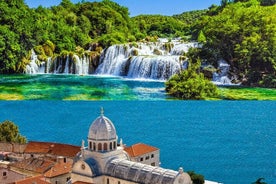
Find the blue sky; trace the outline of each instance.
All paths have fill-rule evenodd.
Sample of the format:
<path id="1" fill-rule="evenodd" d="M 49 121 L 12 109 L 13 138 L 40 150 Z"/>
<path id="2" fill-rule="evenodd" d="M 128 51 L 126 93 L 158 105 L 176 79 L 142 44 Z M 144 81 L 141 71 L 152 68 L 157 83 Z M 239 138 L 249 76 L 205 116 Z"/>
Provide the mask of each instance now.
<path id="1" fill-rule="evenodd" d="M 117 3 L 128 8 L 130 13 L 130 16 L 135 16 L 141 14 L 153 14 L 170 15 L 179 14 L 183 12 L 193 10 L 206 9 L 212 5 L 212 4 L 216 4 L 219 5 L 221 1 L 222 0 L 112 0 Z M 25 3 L 34 8 L 40 5 L 47 7 L 60 4 L 61 0 L 25 0 Z M 71 0 L 71 2 L 76 3 L 82 0 Z M 92 1 L 94 0 L 89 0 Z"/>

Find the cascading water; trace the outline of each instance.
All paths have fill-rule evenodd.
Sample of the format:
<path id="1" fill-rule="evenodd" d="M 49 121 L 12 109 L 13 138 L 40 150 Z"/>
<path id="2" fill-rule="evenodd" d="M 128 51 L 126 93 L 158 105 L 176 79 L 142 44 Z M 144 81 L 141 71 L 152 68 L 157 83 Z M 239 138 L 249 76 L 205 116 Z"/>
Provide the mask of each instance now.
<path id="1" fill-rule="evenodd" d="M 35 74 L 39 72 L 40 70 L 40 69 L 37 63 L 38 61 L 36 53 L 35 54 L 34 50 L 31 50 L 31 58 L 30 63 L 26 66 L 25 73 L 30 74 Z"/>
<path id="2" fill-rule="evenodd" d="M 198 45 L 195 43 L 182 43 L 178 41 L 168 42 L 161 41 L 154 43 L 139 43 L 134 46 L 130 44 L 122 45 L 115 45 L 108 48 L 104 53 L 103 57 L 101 57 L 100 65 L 96 70 L 96 74 L 108 75 L 125 76 L 131 78 L 141 78 L 150 79 L 165 80 L 174 74 L 179 73 L 183 69 L 185 69 L 185 63 L 187 62 L 182 55 L 187 52 L 190 47 L 195 47 Z"/>
<path id="3" fill-rule="evenodd" d="M 89 73 L 89 62 L 88 58 L 84 56 L 85 57 L 80 58 L 79 56 L 75 55 L 73 56 L 75 63 L 75 74 L 84 75 L 90 74 Z"/>
<path id="4" fill-rule="evenodd" d="M 228 76 L 230 65 L 224 60 L 219 60 L 218 63 L 218 71 L 220 72 L 214 72 L 213 75 L 213 82 L 217 85 L 234 85 L 228 77 L 227 74 Z"/>
<path id="5" fill-rule="evenodd" d="M 88 57 L 86 56 L 80 57 L 74 54 L 72 58 L 68 55 L 64 57 L 62 56 L 54 58 L 54 59 L 50 57 L 45 61 L 38 61 L 37 56 L 34 51 L 32 51 L 31 60 L 29 64 L 28 64 L 26 68 L 25 73 L 30 74 L 43 74 L 47 73 L 60 74 L 73 74 L 86 75 L 90 73 L 90 66 L 89 68 L 90 61 Z"/>
<path id="6" fill-rule="evenodd" d="M 85 75 L 89 74 L 108 75 L 122 76 L 130 78 L 140 78 L 162 80 L 166 80 L 171 76 L 186 68 L 187 59 L 182 55 L 187 52 L 190 47 L 198 47 L 198 43 L 182 43 L 176 39 L 169 42 L 165 39 L 160 39 L 159 42 L 135 43 L 136 44 L 115 45 L 111 46 L 101 53 L 100 59 L 94 61 L 89 53 L 93 51 L 87 51 L 87 53 L 81 56 L 76 55 L 58 56 L 53 58 L 49 57 L 46 61 L 39 61 L 34 51 L 32 51 L 31 62 L 26 68 L 26 73 L 32 74 L 41 73 L 66 74 L 72 74 Z"/>

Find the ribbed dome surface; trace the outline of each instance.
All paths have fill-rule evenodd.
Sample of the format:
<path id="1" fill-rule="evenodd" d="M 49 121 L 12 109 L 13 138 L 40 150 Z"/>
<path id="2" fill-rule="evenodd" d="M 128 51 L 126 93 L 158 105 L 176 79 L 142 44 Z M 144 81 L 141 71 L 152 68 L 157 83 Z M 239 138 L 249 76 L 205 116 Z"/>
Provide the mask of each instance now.
<path id="1" fill-rule="evenodd" d="M 89 130 L 88 137 L 90 139 L 98 141 L 107 141 L 116 139 L 117 137 L 115 128 L 112 122 L 106 117 L 102 115 L 95 120 L 94 121 L 91 125 Z"/>

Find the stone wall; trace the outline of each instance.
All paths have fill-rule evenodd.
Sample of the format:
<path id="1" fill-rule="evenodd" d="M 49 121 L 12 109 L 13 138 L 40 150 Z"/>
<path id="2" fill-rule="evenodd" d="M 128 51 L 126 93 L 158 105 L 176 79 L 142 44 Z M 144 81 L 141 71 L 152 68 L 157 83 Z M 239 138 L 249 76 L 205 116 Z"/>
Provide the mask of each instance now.
<path id="1" fill-rule="evenodd" d="M 19 153 L 23 153 L 27 145 L 27 144 L 10 143 L 1 142 L 0 143 L 0 152 L 10 152 Z"/>

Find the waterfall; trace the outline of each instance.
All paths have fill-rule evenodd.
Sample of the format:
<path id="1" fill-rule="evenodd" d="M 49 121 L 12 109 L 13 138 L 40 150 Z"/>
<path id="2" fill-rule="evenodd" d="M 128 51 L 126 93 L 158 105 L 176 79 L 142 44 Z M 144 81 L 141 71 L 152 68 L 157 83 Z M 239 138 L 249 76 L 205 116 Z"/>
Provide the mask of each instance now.
<path id="1" fill-rule="evenodd" d="M 183 61 L 183 54 L 187 52 L 190 47 L 197 47 L 197 43 L 182 43 L 178 41 L 166 42 L 166 40 L 160 40 L 159 42 L 143 43 L 137 43 L 137 45 L 126 44 L 124 45 L 114 45 L 105 50 L 100 60 L 100 65 L 96 70 L 96 74 L 105 75 L 125 76 L 131 78 L 141 78 L 162 80 L 166 80 L 174 74 L 178 73 L 185 68 L 185 63 L 188 61 Z"/>
<path id="2" fill-rule="evenodd" d="M 169 42 L 167 39 L 161 39 L 157 42 L 147 42 L 123 44 L 111 46 L 103 51 L 100 56 L 96 57 L 94 52 L 88 50 L 81 56 L 74 54 L 70 54 L 63 56 L 50 57 L 45 61 L 39 61 L 33 49 L 30 63 L 26 68 L 25 72 L 30 74 L 35 73 L 71 74 L 85 75 L 89 74 L 108 75 L 122 76 L 132 78 L 141 78 L 161 80 L 167 80 L 174 74 L 178 73 L 182 70 L 186 68 L 187 62 L 183 56 L 191 47 L 198 47 L 198 43 L 183 43 L 178 40 L 173 40 Z"/>
<path id="3" fill-rule="evenodd" d="M 85 57 L 80 58 L 79 56 L 75 55 L 73 57 L 75 60 L 75 65 L 76 71 L 75 69 L 75 74 L 84 75 L 85 75 L 89 74 L 89 62 L 88 58 L 84 56 Z"/>
<path id="4" fill-rule="evenodd" d="M 37 62 L 38 61 L 36 53 L 35 54 L 34 50 L 31 50 L 31 56 L 30 63 L 26 66 L 25 73 L 30 74 L 37 74 L 39 71 L 40 70 L 38 65 Z"/>
<path id="5" fill-rule="evenodd" d="M 179 56 L 164 56 L 150 57 L 139 56 L 135 57 L 131 60 L 127 77 L 134 78 L 146 78 L 164 80 L 168 79 L 168 78 L 174 74 L 179 73 L 182 68 L 183 64 L 182 62 L 179 62 Z"/>
<path id="6" fill-rule="evenodd" d="M 69 57 L 67 54 L 66 61 L 64 71 L 63 73 L 66 74 L 70 73 L 69 72 Z"/>
<path id="7" fill-rule="evenodd" d="M 213 75 L 213 82 L 217 85 L 234 85 L 228 77 L 227 75 L 228 75 L 229 70 L 230 66 L 226 61 L 221 59 L 221 60 L 218 61 L 218 71 L 220 72 L 214 72 Z"/>

